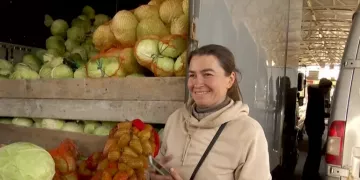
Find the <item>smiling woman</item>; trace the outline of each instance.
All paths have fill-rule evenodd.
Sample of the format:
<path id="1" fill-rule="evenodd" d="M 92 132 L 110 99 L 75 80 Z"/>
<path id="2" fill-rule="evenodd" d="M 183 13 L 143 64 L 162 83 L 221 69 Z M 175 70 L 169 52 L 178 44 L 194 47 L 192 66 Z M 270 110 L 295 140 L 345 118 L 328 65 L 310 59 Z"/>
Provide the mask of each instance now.
<path id="1" fill-rule="evenodd" d="M 269 161 L 268 147 L 264 132 L 260 124 L 249 116 L 249 109 L 247 105 L 242 103 L 240 91 L 236 78 L 237 70 L 235 66 L 234 55 L 225 47 L 218 45 L 206 45 L 190 53 L 188 64 L 189 66 L 189 77 L 187 85 L 192 97 L 187 104 L 173 113 L 168 119 L 164 130 L 162 146 L 158 158 L 159 162 L 166 162 L 162 164 L 169 169 L 171 176 L 164 176 L 153 173 L 151 176 L 151 180 L 172 179 L 177 180 L 188 179 L 193 180 L 197 179 L 230 180 L 271 180 Z"/>
<path id="2" fill-rule="evenodd" d="M 225 47 L 218 45 L 208 45 L 194 51 L 190 55 L 188 63 L 189 65 L 189 73 L 188 88 L 191 93 L 192 97 L 195 101 L 198 107 L 208 107 L 217 105 L 224 101 L 227 95 L 235 101 L 241 100 L 241 95 L 236 78 L 236 73 L 240 73 L 236 68 L 233 54 Z"/>

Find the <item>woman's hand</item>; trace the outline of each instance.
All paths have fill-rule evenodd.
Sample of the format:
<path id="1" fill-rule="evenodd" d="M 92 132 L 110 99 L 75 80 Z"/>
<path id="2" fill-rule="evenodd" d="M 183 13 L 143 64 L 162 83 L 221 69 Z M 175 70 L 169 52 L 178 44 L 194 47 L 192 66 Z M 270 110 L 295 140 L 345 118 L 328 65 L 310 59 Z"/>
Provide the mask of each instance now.
<path id="1" fill-rule="evenodd" d="M 154 172 L 150 172 L 150 179 L 153 180 L 183 180 L 178 173 L 174 168 L 170 168 L 170 171 L 171 176 L 165 176 L 157 174 Z M 173 156 L 171 155 L 169 155 L 164 157 L 160 160 L 160 164 L 164 166 L 165 167 L 169 168 L 167 165 L 168 162 L 172 160 Z"/>
<path id="2" fill-rule="evenodd" d="M 170 168 L 170 172 L 171 176 L 166 176 L 160 175 L 153 173 L 150 174 L 151 180 L 183 180 L 178 173 L 174 168 Z"/>

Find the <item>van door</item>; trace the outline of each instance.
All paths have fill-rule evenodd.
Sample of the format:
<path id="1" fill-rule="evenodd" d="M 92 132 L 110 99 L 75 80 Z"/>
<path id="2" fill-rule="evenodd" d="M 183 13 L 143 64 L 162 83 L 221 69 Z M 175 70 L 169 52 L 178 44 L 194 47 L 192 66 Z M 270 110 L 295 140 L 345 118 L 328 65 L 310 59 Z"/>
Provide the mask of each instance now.
<path id="1" fill-rule="evenodd" d="M 269 100 L 270 96 L 275 96 L 269 90 L 271 79 L 275 80 L 277 76 L 271 77 L 271 67 L 276 65 L 280 68 L 285 68 L 286 52 L 286 38 L 281 35 L 286 35 L 287 29 L 288 18 L 284 17 L 288 9 L 283 3 L 276 4 L 268 0 L 253 0 L 249 1 L 241 0 L 195 0 L 189 3 L 194 6 L 195 13 L 194 20 L 196 24 L 196 37 L 200 46 L 208 44 L 220 44 L 226 46 L 234 53 L 236 60 L 236 64 L 241 73 L 238 80 L 244 101 L 250 108 L 250 115 L 261 124 L 265 132 L 268 141 L 270 156 L 270 164 L 272 169 L 276 167 L 280 162 L 281 150 L 281 142 L 282 118 L 275 118 L 274 113 L 279 113 L 279 117 L 281 117 L 281 111 L 275 111 L 275 103 Z M 271 38 L 267 41 L 272 41 L 274 46 L 270 47 L 269 44 L 264 44 L 265 39 L 261 38 Z M 277 24 L 272 27 L 262 24 L 265 22 L 271 23 L 275 21 Z M 282 9 L 281 13 L 274 11 L 268 11 L 272 9 Z M 269 35 L 269 30 L 272 33 L 277 32 L 277 37 Z M 280 76 L 285 76 L 285 70 L 282 69 Z"/>
<path id="2" fill-rule="evenodd" d="M 353 17 L 353 22 L 346 45 L 341 65 L 340 73 L 337 82 L 329 125 L 326 159 L 327 165 L 327 176 L 338 179 L 348 178 L 355 179 L 360 179 L 360 130 L 359 132 L 360 124 L 360 75 L 360 27 L 360 6 L 359 6 Z"/>

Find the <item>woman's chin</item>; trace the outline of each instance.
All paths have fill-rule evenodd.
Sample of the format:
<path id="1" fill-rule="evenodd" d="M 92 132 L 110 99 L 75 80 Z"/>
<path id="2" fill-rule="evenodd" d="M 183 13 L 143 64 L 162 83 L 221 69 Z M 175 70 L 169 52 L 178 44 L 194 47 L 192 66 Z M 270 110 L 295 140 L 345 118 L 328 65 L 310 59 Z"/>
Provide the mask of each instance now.
<path id="1" fill-rule="evenodd" d="M 209 103 L 209 101 L 202 99 L 194 99 L 195 103 L 198 107 L 207 107 L 212 106 L 210 104 L 212 103 Z"/>

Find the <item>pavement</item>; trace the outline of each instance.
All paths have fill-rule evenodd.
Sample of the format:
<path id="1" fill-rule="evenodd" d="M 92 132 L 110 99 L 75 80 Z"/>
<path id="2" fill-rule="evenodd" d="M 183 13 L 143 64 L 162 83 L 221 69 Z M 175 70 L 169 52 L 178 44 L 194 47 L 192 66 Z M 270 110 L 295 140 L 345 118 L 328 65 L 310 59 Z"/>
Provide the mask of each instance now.
<path id="1" fill-rule="evenodd" d="M 298 162 L 295 171 L 295 180 L 301 180 L 301 176 L 303 168 L 307 155 L 308 140 L 306 134 L 305 134 L 303 139 L 304 139 L 299 145 L 299 150 L 300 152 Z M 326 171 L 326 167 L 325 158 L 323 155 L 322 160 L 319 172 L 323 179 L 324 180 L 325 180 Z M 327 130 L 326 128 L 323 137 L 323 143 L 324 145 L 326 138 L 327 134 Z"/>

